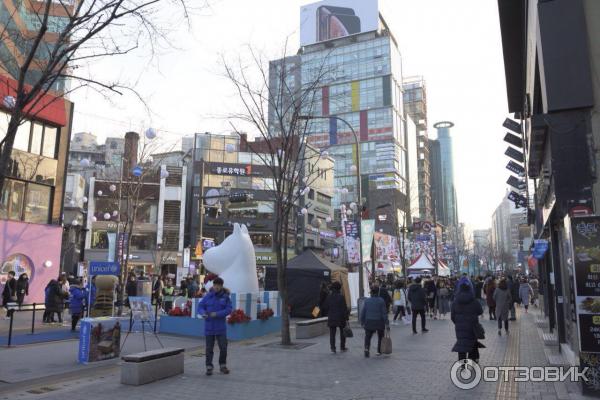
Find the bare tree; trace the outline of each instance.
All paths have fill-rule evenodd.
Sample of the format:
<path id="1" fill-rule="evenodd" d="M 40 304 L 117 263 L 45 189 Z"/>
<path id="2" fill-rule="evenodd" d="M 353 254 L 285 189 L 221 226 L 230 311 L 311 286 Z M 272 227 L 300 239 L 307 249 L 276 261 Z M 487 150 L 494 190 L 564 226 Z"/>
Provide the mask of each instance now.
<path id="1" fill-rule="evenodd" d="M 156 153 L 159 149 L 164 150 L 164 143 L 155 138 L 151 140 L 144 138 L 137 154 L 137 166 L 139 166 L 139 174 L 134 174 L 121 166 L 119 170 L 108 175 L 113 178 L 103 183 L 104 186 L 108 186 L 108 203 L 104 205 L 111 208 L 97 211 L 98 214 L 108 214 L 110 219 L 116 221 L 120 235 L 117 239 L 122 247 L 122 251 L 118 255 L 122 259 L 115 259 L 121 264 L 120 289 L 119 295 L 122 303 L 125 298 L 125 286 L 127 279 L 128 267 L 131 251 L 131 241 L 135 228 L 140 222 L 140 212 L 152 201 L 158 198 L 161 177 L 160 162 L 153 159 L 152 154 Z M 132 164 L 131 160 L 122 160 L 127 166 Z M 119 309 L 119 314 L 122 314 L 122 305 Z"/>
<path id="2" fill-rule="evenodd" d="M 231 83 L 241 104 L 241 112 L 230 114 L 234 131 L 239 132 L 238 123 L 251 128 L 257 135 L 255 142 L 248 143 L 249 150 L 260 158 L 262 163 L 268 167 L 273 178 L 273 194 L 275 209 L 275 226 L 273 234 L 273 245 L 277 262 L 277 281 L 282 303 L 281 344 L 287 345 L 291 344 L 289 324 L 289 307 L 286 270 L 288 259 L 288 240 L 293 228 L 296 218 L 298 200 L 323 171 L 306 167 L 317 159 L 322 153 L 307 151 L 308 138 L 311 133 L 312 123 L 305 117 L 313 115 L 318 99 L 319 88 L 327 78 L 328 74 L 324 66 L 315 69 L 302 78 L 310 78 L 299 84 L 300 79 L 290 79 L 300 75 L 298 60 L 284 54 L 280 60 L 270 63 L 259 53 L 249 47 L 249 61 L 245 62 L 240 58 L 236 63 L 230 63 L 223 57 L 223 62 L 226 77 Z"/>
<path id="3" fill-rule="evenodd" d="M 164 20 L 165 12 L 160 10 L 170 9 L 169 15 L 176 15 L 178 10 L 181 19 L 188 21 L 189 12 L 206 6 L 209 0 L 108 0 L 23 0 L 23 6 L 31 13 L 33 30 L 22 31 L 12 20 L 19 13 L 16 7 L 9 11 L 8 21 L 0 31 L 0 39 L 9 51 L 0 56 L 0 71 L 14 79 L 15 83 L 7 82 L 6 92 L 11 93 L 2 100 L 10 115 L 6 136 L 0 142 L 0 189 L 2 187 L 18 128 L 26 118 L 32 118 L 55 101 L 61 101 L 65 96 L 82 87 L 88 87 L 106 96 L 113 94 L 121 95 L 128 91 L 144 101 L 134 88 L 118 81 L 103 81 L 94 76 L 86 75 L 87 66 L 97 62 L 104 58 L 127 54 L 141 47 L 149 48 L 151 58 L 162 48 L 170 45 L 167 26 L 177 26 Z"/>

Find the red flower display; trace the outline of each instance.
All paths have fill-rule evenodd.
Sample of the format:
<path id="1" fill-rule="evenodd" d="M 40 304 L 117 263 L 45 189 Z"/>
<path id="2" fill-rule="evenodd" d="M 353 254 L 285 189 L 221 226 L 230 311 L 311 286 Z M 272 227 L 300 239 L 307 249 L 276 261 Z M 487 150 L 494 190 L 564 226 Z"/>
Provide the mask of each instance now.
<path id="1" fill-rule="evenodd" d="M 246 323 L 250 321 L 252 319 L 247 315 L 246 315 L 244 311 L 240 309 L 235 309 L 230 315 L 228 319 L 228 323 L 230 324 L 241 323 Z"/>
<path id="2" fill-rule="evenodd" d="M 260 311 L 257 317 L 257 319 L 264 321 L 268 320 L 269 318 L 274 316 L 274 312 L 272 309 L 268 308 Z"/>

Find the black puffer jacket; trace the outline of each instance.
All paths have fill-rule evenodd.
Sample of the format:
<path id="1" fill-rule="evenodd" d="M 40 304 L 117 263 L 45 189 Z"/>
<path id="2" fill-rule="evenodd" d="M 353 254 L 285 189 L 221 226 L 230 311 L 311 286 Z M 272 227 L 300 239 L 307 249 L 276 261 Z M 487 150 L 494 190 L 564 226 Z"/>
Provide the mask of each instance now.
<path id="1" fill-rule="evenodd" d="M 349 317 L 349 311 L 344 297 L 339 291 L 333 290 L 329 295 L 324 302 L 323 307 L 327 314 L 329 327 L 344 327 Z"/>
<path id="2" fill-rule="evenodd" d="M 407 296 L 412 310 L 424 310 L 426 305 L 426 293 L 420 283 L 413 283 L 409 288 Z"/>
<path id="3" fill-rule="evenodd" d="M 48 291 L 46 300 L 45 305 L 47 311 L 60 313 L 63 312 L 65 307 L 64 304 L 65 298 L 69 296 L 63 292 L 61 287 L 59 283 L 55 280 L 51 280 L 47 287 Z"/>
<path id="4" fill-rule="evenodd" d="M 457 341 L 452 350 L 454 352 L 471 352 L 476 346 L 480 347 L 477 342 L 474 330 L 474 326 L 478 323 L 478 316 L 482 314 L 483 310 L 481 304 L 476 300 L 474 295 L 470 288 L 462 291 L 462 287 L 460 291 L 456 296 L 451 309 L 451 319 L 455 325 L 455 330 Z"/>

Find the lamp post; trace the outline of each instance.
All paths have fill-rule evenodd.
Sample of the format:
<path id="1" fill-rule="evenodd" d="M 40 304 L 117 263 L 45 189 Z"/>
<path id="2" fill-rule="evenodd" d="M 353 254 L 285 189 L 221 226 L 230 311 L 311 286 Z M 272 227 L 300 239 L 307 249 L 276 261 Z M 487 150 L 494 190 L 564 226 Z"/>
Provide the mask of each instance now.
<path id="1" fill-rule="evenodd" d="M 309 115 L 305 116 L 299 116 L 298 119 L 300 120 L 325 119 L 329 119 L 333 118 L 342 122 L 349 127 L 354 137 L 357 158 L 356 163 L 357 195 L 357 220 L 359 240 L 360 240 L 360 230 L 362 207 L 362 194 L 360 169 L 360 157 L 361 159 L 359 140 L 357 133 L 350 123 L 346 120 L 337 116 L 318 116 Z M 364 298 L 364 288 L 363 265 L 362 243 L 359 246 L 360 255 L 359 278 L 359 296 Z"/>

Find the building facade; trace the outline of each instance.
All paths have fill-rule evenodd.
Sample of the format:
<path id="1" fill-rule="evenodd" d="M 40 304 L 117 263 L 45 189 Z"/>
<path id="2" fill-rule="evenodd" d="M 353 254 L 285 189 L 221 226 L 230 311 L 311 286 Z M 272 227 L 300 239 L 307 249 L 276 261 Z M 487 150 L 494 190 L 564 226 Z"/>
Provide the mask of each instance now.
<path id="1" fill-rule="evenodd" d="M 581 266 L 581 258 L 572 255 L 573 238 L 578 232 L 571 228 L 571 217 L 596 213 L 600 198 L 600 189 L 596 169 L 600 159 L 596 144 L 600 141 L 600 83 L 598 79 L 600 59 L 600 3 L 592 0 L 560 0 L 541 2 L 529 0 L 521 2 L 500 0 L 499 11 L 506 79 L 508 109 L 514 116 L 520 129 L 512 128 L 523 138 L 525 176 L 529 179 L 528 204 L 531 208 L 529 222 L 533 225 L 535 238 L 547 241 L 549 248 L 538 262 L 541 283 L 545 294 L 543 306 L 556 344 L 560 344 L 561 352 L 572 365 L 581 365 L 586 352 L 599 352 L 600 348 L 596 343 L 592 346 L 581 340 L 583 334 L 591 328 L 581 326 L 581 304 L 576 304 L 578 296 L 598 295 L 594 293 L 584 294 L 586 287 L 596 286 L 597 278 L 593 275 L 586 279 L 591 267 Z M 581 284 L 591 277 L 594 281 L 588 286 Z"/>
<path id="2" fill-rule="evenodd" d="M 418 185 L 418 198 L 419 208 L 418 217 L 424 220 L 432 220 L 433 216 L 432 211 L 433 211 L 431 195 L 430 162 L 430 155 L 427 112 L 427 93 L 425 80 L 421 77 L 409 77 L 404 79 L 403 83 L 405 112 L 408 114 L 416 126 L 416 137 L 418 149 L 416 153 L 409 152 L 409 161 L 412 162 L 411 158 L 416 158 L 418 173 L 418 177 L 415 182 L 411 176 L 409 183 L 412 192 L 412 185 Z M 413 135 L 409 131 L 406 135 Z M 411 137 L 408 136 L 408 139 L 410 143 Z M 413 196 L 411 193 L 411 202 Z"/>
<path id="3" fill-rule="evenodd" d="M 66 100 L 46 95 L 42 103 L 50 105 L 42 109 L 37 109 L 21 124 L 16 135 L 8 169 L 4 172 L 6 179 L 0 191 L 0 282 L 5 281 L 8 271 L 15 271 L 17 276 L 26 272 L 30 278 L 30 294 L 25 301 L 29 303 L 44 301 L 44 288 L 49 280 L 57 277 L 61 268 L 61 259 L 60 255 L 63 217 L 63 201 L 73 109 L 73 104 Z M 0 74 L 0 98 L 13 94 L 9 89 L 17 84 L 9 77 Z M 5 137 L 10 117 L 7 110 L 0 103 L 0 141 Z"/>

